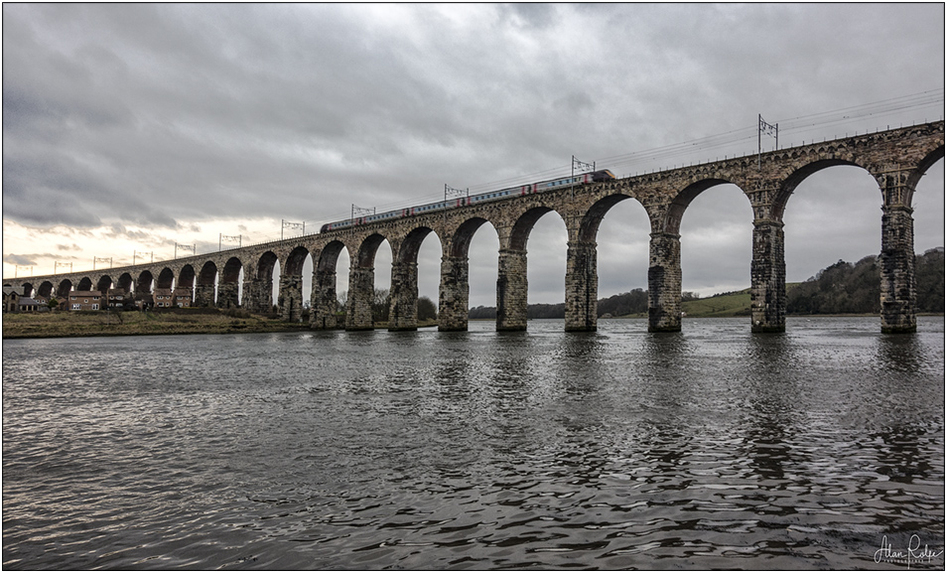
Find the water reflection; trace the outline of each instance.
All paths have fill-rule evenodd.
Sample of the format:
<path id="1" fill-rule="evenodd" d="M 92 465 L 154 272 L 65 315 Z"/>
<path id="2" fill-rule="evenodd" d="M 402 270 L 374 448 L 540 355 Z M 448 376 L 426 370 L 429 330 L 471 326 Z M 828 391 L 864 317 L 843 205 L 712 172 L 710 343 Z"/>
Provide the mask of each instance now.
<path id="1" fill-rule="evenodd" d="M 788 471 L 805 463 L 805 458 L 800 451 L 793 446 L 805 421 L 806 414 L 801 408 L 806 404 L 801 382 L 800 359 L 796 355 L 791 338 L 785 334 L 753 334 L 748 337 L 746 347 L 746 359 L 741 362 L 746 369 L 746 404 L 742 423 L 744 442 L 744 450 L 754 471 L 770 485 L 785 488 Z"/>
<path id="2" fill-rule="evenodd" d="M 567 333 L 559 342 L 553 355 L 558 374 L 555 379 L 565 386 L 565 391 L 572 400 L 583 400 L 591 397 L 606 381 L 608 376 L 603 368 L 602 356 L 605 338 L 597 333 Z"/>
<path id="3" fill-rule="evenodd" d="M 901 335 L 883 336 L 878 338 L 876 358 L 878 364 L 877 369 L 913 373 L 920 371 L 923 367 L 924 348 L 920 343 L 918 334 L 903 334 Z"/>
<path id="4" fill-rule="evenodd" d="M 4 341 L 3 438 L 4 567 L 28 569 L 96 568 L 433 569 L 471 568 L 840 569 L 870 568 L 883 534 L 900 541 L 917 532 L 935 550 L 944 549 L 944 319 L 910 337 L 885 341 L 875 319 L 815 320 L 780 336 L 754 336 L 742 320 L 698 321 L 684 333 L 648 334 L 646 321 L 604 321 L 598 333 L 562 333 L 562 323 L 531 325 L 528 333 L 495 333 L 491 322 L 465 333 L 325 333 L 248 336 L 170 338 L 87 340 L 52 345 L 45 341 Z"/>
<path id="5" fill-rule="evenodd" d="M 633 371 L 641 380 L 641 398 L 643 405 L 656 416 L 660 414 L 673 420 L 681 416 L 683 410 L 696 402 L 693 395 L 695 384 L 703 378 L 694 371 L 701 371 L 701 364 L 689 356 L 689 343 L 684 334 L 680 333 L 650 333 L 645 337 L 640 355 L 633 366 Z"/>

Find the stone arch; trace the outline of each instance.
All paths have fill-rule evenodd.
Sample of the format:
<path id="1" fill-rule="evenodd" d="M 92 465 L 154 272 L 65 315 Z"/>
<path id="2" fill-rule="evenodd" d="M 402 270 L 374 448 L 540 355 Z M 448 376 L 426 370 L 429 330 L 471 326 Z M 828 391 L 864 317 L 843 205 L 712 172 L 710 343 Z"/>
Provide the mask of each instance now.
<path id="1" fill-rule="evenodd" d="M 179 276 L 176 287 L 190 289 L 188 290 L 193 290 L 196 275 L 193 266 L 189 264 L 186 264 L 180 269 Z"/>
<path id="2" fill-rule="evenodd" d="M 283 320 L 291 322 L 299 322 L 302 316 L 303 290 L 303 267 L 310 253 L 304 246 L 297 246 L 290 252 L 281 268 L 280 286 L 278 300 L 278 304 Z"/>
<path id="3" fill-rule="evenodd" d="M 671 235 L 679 235 L 681 220 L 686 209 L 695 198 L 703 192 L 718 185 L 732 184 L 733 182 L 724 179 L 716 178 L 711 178 L 692 183 L 679 192 L 670 203 L 665 213 L 659 228 L 661 232 Z"/>
<path id="4" fill-rule="evenodd" d="M 467 331 L 470 303 L 470 248 L 477 231 L 485 224 L 492 228 L 499 243 L 496 229 L 486 218 L 472 217 L 459 224 L 446 243 L 442 243 L 442 260 L 438 307 L 439 331 Z"/>
<path id="5" fill-rule="evenodd" d="M 309 255 L 309 250 L 302 246 L 296 246 L 287 257 L 285 266 L 284 273 L 295 275 L 301 275 L 306 259 Z"/>
<path id="6" fill-rule="evenodd" d="M 545 207 L 535 207 L 528 210 L 519 217 L 512 227 L 510 233 L 508 240 L 508 249 L 519 251 L 526 251 L 527 242 L 530 234 L 538 220 L 549 212 L 556 212 L 553 208 Z M 557 213 L 561 220 L 565 221 L 561 214 Z"/>
<path id="7" fill-rule="evenodd" d="M 49 299 L 52 293 L 53 285 L 49 280 L 42 282 L 38 290 L 38 294 L 44 298 Z"/>
<path id="8" fill-rule="evenodd" d="M 355 267 L 366 269 L 374 268 L 376 254 L 382 242 L 387 240 L 387 238 L 378 233 L 374 233 L 363 240 L 358 249 L 357 255 L 353 260 Z M 393 261 L 395 256 L 393 251 Z"/>
<path id="9" fill-rule="evenodd" d="M 93 283 L 90 277 L 83 277 L 79 282 L 77 289 L 79 291 L 92 291 Z M 32 288 L 30 285 L 30 291 Z"/>
<path id="10" fill-rule="evenodd" d="M 318 272 L 328 272 L 335 273 L 338 258 L 345 246 L 340 240 L 334 240 L 321 250 L 316 267 Z"/>
<path id="11" fill-rule="evenodd" d="M 63 279 L 60 283 L 57 289 L 56 293 L 59 298 L 64 298 L 68 297 L 69 293 L 72 289 L 73 283 L 68 279 Z"/>
<path id="12" fill-rule="evenodd" d="M 139 276 L 138 280 L 135 281 L 135 292 L 138 294 L 150 294 L 152 291 L 152 285 L 154 281 L 154 277 L 150 270 L 143 270 Z"/>
<path id="13" fill-rule="evenodd" d="M 922 177 L 936 162 L 944 157 L 944 145 L 938 147 L 924 157 L 917 167 L 910 174 L 906 183 L 907 187 L 907 191 L 905 201 L 906 205 L 910 207 L 913 205 L 914 194 L 917 184 Z"/>
<path id="14" fill-rule="evenodd" d="M 527 326 L 528 285 L 527 244 L 530 235 L 539 219 L 550 212 L 556 213 L 565 225 L 565 220 L 559 212 L 547 206 L 538 206 L 524 212 L 513 225 L 506 240 L 506 246 L 502 242 L 498 262 L 497 297 L 497 309 L 496 330 L 501 331 L 525 331 Z"/>
<path id="15" fill-rule="evenodd" d="M 161 289 L 172 289 L 174 281 L 175 276 L 173 271 L 169 268 L 165 267 L 160 272 L 156 282 L 156 288 Z"/>
<path id="16" fill-rule="evenodd" d="M 244 294 L 244 306 L 253 311 L 263 313 L 272 313 L 273 301 L 273 288 L 274 274 L 280 258 L 270 249 L 261 254 L 257 260 L 254 276 L 249 280 L 250 292 Z"/>
<path id="17" fill-rule="evenodd" d="M 766 213 L 764 218 L 782 222 L 787 202 L 791 195 L 803 180 L 819 171 L 836 166 L 849 166 L 860 167 L 869 171 L 863 166 L 851 161 L 832 158 L 834 159 L 818 159 L 799 167 L 793 171 L 781 182 L 771 203 L 769 213 Z"/>
<path id="18" fill-rule="evenodd" d="M 373 315 L 373 306 L 375 291 L 375 275 L 374 271 L 376 255 L 382 242 L 388 240 L 379 233 L 373 233 L 364 239 L 359 246 L 355 257 L 351 258 L 350 266 L 349 292 L 347 297 L 346 324 L 346 330 L 369 330 L 374 328 Z M 393 261 L 396 256 L 393 252 Z"/>
<path id="19" fill-rule="evenodd" d="M 417 330 L 418 284 L 418 255 L 425 238 L 434 232 L 430 227 L 420 226 L 412 230 L 400 241 L 393 259 L 393 263 L 389 313 L 389 330 Z"/>
<path id="20" fill-rule="evenodd" d="M 220 279 L 218 286 L 218 306 L 224 308 L 235 308 L 240 306 L 240 274 L 243 268 L 242 262 L 235 255 L 226 261 Z"/>
<path id="21" fill-rule="evenodd" d="M 567 264 L 565 290 L 565 327 L 567 331 L 592 331 L 597 330 L 599 286 L 599 267 L 600 247 L 598 240 L 600 227 L 607 213 L 625 199 L 635 199 L 634 204 L 643 208 L 643 215 L 648 219 L 648 211 L 638 198 L 619 192 L 601 198 L 587 208 L 578 220 L 578 227 L 574 229 L 567 250 Z M 645 222 L 646 230 L 651 228 L 650 223 Z"/>
<path id="22" fill-rule="evenodd" d="M 333 329 L 338 327 L 338 313 L 336 271 L 339 257 L 345 246 L 340 240 L 333 240 L 320 251 L 314 266 L 313 287 L 311 297 L 311 310 L 310 325 L 315 329 Z"/>
<path id="23" fill-rule="evenodd" d="M 117 284 L 118 288 L 121 288 L 126 294 L 132 291 L 133 284 L 133 280 L 131 274 L 126 272 L 120 276 Z"/>
<path id="24" fill-rule="evenodd" d="M 112 281 L 111 277 L 107 275 L 102 275 L 96 285 L 96 289 L 104 295 L 105 295 L 112 285 Z"/>
<path id="25" fill-rule="evenodd" d="M 641 202 L 637 198 L 621 193 L 604 197 L 600 199 L 591 206 L 582 217 L 577 235 L 580 242 L 587 243 L 592 243 L 596 242 L 598 231 L 603 219 L 610 209 L 620 202 L 629 199 L 635 199 L 640 206 Z"/>
<path id="26" fill-rule="evenodd" d="M 448 255 L 451 257 L 467 257 L 471 243 L 475 234 L 485 223 L 489 223 L 487 219 L 477 217 L 466 220 L 455 231 L 448 245 Z"/>
<path id="27" fill-rule="evenodd" d="M 257 262 L 256 269 L 256 278 L 261 280 L 272 279 L 272 274 L 278 258 L 274 252 L 268 250 L 261 255 Z"/>
<path id="28" fill-rule="evenodd" d="M 238 257 L 234 256 L 227 260 L 224 266 L 221 279 L 223 282 L 236 283 L 239 281 L 239 275 L 242 268 L 242 263 Z"/>
<path id="29" fill-rule="evenodd" d="M 198 307 L 207 307 L 215 305 L 215 290 L 218 274 L 217 264 L 213 261 L 207 261 L 201 268 L 201 270 L 196 279 L 195 290 L 193 304 Z"/>
<path id="30" fill-rule="evenodd" d="M 429 234 L 434 233 L 432 229 L 428 227 L 417 227 L 410 232 L 402 241 L 397 253 L 394 254 L 394 263 L 417 263 L 417 257 L 422 244 L 424 240 Z"/>

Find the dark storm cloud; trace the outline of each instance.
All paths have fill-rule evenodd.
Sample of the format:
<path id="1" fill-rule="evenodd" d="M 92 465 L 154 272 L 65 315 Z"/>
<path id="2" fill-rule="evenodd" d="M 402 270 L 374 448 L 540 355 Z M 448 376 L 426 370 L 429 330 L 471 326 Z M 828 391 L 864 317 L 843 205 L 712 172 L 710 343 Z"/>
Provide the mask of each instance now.
<path id="1" fill-rule="evenodd" d="M 616 175 L 756 151 L 756 138 L 676 157 L 626 157 L 629 153 L 754 126 L 759 112 L 772 122 L 943 87 L 944 7 L 920 4 L 649 4 L 381 5 L 239 4 L 4 4 L 4 218 L 26 224 L 88 228 L 120 222 L 154 228 L 155 241 L 163 233 L 196 232 L 195 221 L 267 217 L 316 222 L 348 217 L 351 204 L 389 208 L 435 200 L 446 184 L 477 189 L 540 178 L 554 168 L 568 171 L 572 154 L 586 161 L 613 157 Z M 852 123 L 786 131 L 788 140 L 841 135 Z M 718 213 L 698 202 L 685 216 L 697 230 L 714 227 Z M 702 284 L 721 283 L 696 261 L 685 276 L 708 273 Z M 625 229 L 635 246 L 647 241 L 647 229 Z M 806 236 L 815 225 L 801 218 L 794 232 Z M 854 127 L 877 127 L 876 117 Z M 899 123 L 895 112 L 878 121 Z"/>

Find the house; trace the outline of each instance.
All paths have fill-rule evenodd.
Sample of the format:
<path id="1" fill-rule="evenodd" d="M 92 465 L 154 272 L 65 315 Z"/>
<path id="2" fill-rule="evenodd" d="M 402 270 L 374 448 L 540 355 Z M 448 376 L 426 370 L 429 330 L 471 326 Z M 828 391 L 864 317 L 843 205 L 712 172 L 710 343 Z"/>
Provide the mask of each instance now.
<path id="1" fill-rule="evenodd" d="M 122 310 L 128 305 L 130 306 L 134 304 L 133 297 L 123 289 L 119 288 L 109 289 L 106 291 L 107 309 Z"/>
<path id="2" fill-rule="evenodd" d="M 190 288 L 180 287 L 174 290 L 172 294 L 172 305 L 178 307 L 190 307 L 192 303 L 192 293 Z"/>
<path id="3" fill-rule="evenodd" d="M 139 311 L 145 311 L 151 309 L 155 305 L 154 296 L 150 293 L 136 293 L 134 296 L 134 304 Z"/>
<path id="4" fill-rule="evenodd" d="M 45 298 L 38 296 L 36 298 L 20 297 L 17 302 L 17 312 L 42 312 L 49 311 L 48 302 Z"/>
<path id="5" fill-rule="evenodd" d="M 68 298 L 69 306 L 69 310 L 74 311 L 95 311 L 100 310 L 102 302 L 102 295 L 100 291 L 70 291 Z"/>
<path id="6" fill-rule="evenodd" d="M 154 304 L 155 308 L 168 308 L 172 307 L 172 290 L 167 288 L 156 288 L 153 293 L 154 299 Z"/>
<path id="7" fill-rule="evenodd" d="M 17 312 L 17 303 L 20 296 L 14 287 L 8 286 L 4 286 L 2 290 L 3 312 Z"/>

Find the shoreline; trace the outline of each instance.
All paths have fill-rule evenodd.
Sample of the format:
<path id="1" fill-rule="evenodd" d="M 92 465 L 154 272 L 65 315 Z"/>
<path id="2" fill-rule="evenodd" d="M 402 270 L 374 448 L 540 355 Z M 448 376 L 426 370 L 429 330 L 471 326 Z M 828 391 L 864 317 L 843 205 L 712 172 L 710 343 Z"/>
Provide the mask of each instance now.
<path id="1" fill-rule="evenodd" d="M 123 312 L 120 316 L 113 313 L 93 312 L 21 313 L 3 314 L 2 340 L 28 339 L 56 339 L 82 337 L 105 337 L 128 336 L 220 334 L 297 332 L 312 331 L 307 322 L 291 323 L 273 317 L 253 314 L 239 310 L 203 310 L 199 312 L 152 311 L 143 313 L 135 311 Z M 788 319 L 813 318 L 878 317 L 878 314 L 823 314 L 819 315 L 787 315 Z M 682 319 L 724 319 L 744 318 L 743 314 L 729 317 L 715 316 L 687 316 Z M 437 321 L 418 322 L 417 330 L 437 328 Z M 646 317 L 610 317 L 603 320 L 641 320 Z M 939 316 L 944 317 L 944 313 L 919 313 L 915 316 Z M 377 323 L 372 330 L 387 330 L 387 324 Z M 493 321 L 493 319 L 470 319 L 471 322 Z"/>

